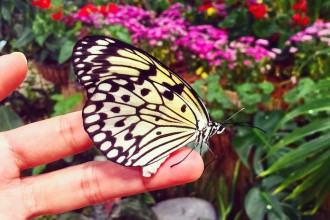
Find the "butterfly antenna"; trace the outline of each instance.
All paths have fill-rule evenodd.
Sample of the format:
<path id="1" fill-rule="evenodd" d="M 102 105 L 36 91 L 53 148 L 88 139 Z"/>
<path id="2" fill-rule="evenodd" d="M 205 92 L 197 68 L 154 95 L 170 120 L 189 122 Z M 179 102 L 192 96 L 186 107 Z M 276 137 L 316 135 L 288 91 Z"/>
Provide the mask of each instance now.
<path id="1" fill-rule="evenodd" d="M 235 113 L 231 116 L 221 123 L 221 124 L 225 124 L 227 123 L 224 123 L 228 121 L 239 113 L 245 109 L 243 108 L 240 109 L 240 110 Z"/>
<path id="2" fill-rule="evenodd" d="M 265 133 L 267 133 L 267 131 L 259 127 L 244 123 L 238 122 L 232 122 L 230 123 L 221 123 L 224 125 L 232 125 L 230 124 L 234 125 L 243 126 L 253 128 L 255 128 Z"/>

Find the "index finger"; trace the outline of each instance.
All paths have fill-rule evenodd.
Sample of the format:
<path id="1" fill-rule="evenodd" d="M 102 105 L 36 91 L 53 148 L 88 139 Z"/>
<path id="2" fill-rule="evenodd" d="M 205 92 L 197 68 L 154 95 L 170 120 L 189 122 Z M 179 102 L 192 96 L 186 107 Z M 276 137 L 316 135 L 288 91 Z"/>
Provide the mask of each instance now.
<path id="1" fill-rule="evenodd" d="M 17 88 L 23 81 L 27 73 L 27 62 L 25 57 L 22 53 L 17 52 L 10 54 L 1 56 L 0 59 L 0 100 L 4 99 L 4 98 Z"/>
<path id="2" fill-rule="evenodd" d="M 92 146 L 92 142 L 83 128 L 83 124 L 81 115 L 81 111 L 72 113 L 33 123 L 2 133 L 5 141 L 3 141 L 13 157 L 15 158 L 16 166 L 21 170 L 55 161 L 66 156 L 76 154 L 81 152 Z"/>

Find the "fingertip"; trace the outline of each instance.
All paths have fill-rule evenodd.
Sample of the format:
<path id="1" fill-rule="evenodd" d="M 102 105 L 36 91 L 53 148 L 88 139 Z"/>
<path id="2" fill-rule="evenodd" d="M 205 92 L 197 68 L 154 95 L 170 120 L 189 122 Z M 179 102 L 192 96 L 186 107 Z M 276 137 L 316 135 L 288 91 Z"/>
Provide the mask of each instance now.
<path id="1" fill-rule="evenodd" d="M 184 149 L 177 151 L 175 155 L 173 155 L 173 157 L 169 159 L 168 163 L 170 163 L 174 164 L 181 160 L 188 154 L 189 154 L 187 158 L 179 164 L 173 167 L 169 166 L 172 171 L 173 173 L 172 177 L 177 176 L 173 179 L 176 179 L 178 181 L 183 181 L 178 184 L 192 182 L 196 180 L 202 175 L 204 168 L 204 163 L 202 158 L 199 153 L 195 151 L 188 148 L 184 148 Z"/>
<path id="2" fill-rule="evenodd" d="M 187 183 L 192 182 L 198 179 L 202 174 L 204 169 L 204 165 L 202 157 L 195 151 L 189 152 L 192 150 L 188 148 L 183 148 L 171 154 L 171 156 L 162 164 L 157 173 L 148 178 L 144 178 L 145 185 L 151 190 L 163 188 Z M 187 158 L 175 166 L 171 166 L 177 163 L 187 156 L 189 154 Z"/>
<path id="3" fill-rule="evenodd" d="M 24 80 L 26 76 L 28 68 L 27 66 L 27 62 L 25 57 L 23 53 L 18 52 L 14 52 L 14 53 L 6 55 L 1 56 L 0 59 L 0 79 L 1 77 L 0 85 L 0 100 L 5 97 L 17 88 Z"/>
<path id="4" fill-rule="evenodd" d="M 13 52 L 11 55 L 18 57 L 20 57 L 21 60 L 24 61 L 25 64 L 27 64 L 27 59 L 25 55 L 21 52 Z"/>

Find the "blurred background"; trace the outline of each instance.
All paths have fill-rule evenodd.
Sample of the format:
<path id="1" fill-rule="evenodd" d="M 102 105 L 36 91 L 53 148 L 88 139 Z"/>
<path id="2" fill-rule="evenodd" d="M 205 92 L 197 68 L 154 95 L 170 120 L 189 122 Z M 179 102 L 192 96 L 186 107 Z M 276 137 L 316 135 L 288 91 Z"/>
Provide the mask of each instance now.
<path id="1" fill-rule="evenodd" d="M 244 106 L 244 110 L 231 121 L 246 122 L 266 130 L 266 134 L 254 128 L 231 126 L 222 135 L 215 135 L 210 141 L 210 147 L 218 157 L 206 169 L 202 177 L 194 183 L 113 200 L 60 215 L 41 216 L 36 219 L 213 219 L 251 219 L 255 220 L 296 219 L 330 219 L 330 49 L 330 0 L 263 0 L 171 0 L 121 0 L 116 1 L 96 0 L 0 0 L 0 54 L 21 51 L 28 57 L 29 73 L 23 84 L 0 104 L 0 132 L 20 126 L 81 109 L 86 99 L 84 91 L 74 77 L 70 59 L 74 43 L 84 36 L 96 34 L 114 37 L 148 51 L 190 83 L 203 100 L 214 120 L 222 122 Z M 36 175 L 93 160 L 103 160 L 96 148 L 91 147 L 88 151 L 24 171 L 21 176 Z M 206 163 L 213 159 L 213 155 L 206 150 L 203 154 Z"/>

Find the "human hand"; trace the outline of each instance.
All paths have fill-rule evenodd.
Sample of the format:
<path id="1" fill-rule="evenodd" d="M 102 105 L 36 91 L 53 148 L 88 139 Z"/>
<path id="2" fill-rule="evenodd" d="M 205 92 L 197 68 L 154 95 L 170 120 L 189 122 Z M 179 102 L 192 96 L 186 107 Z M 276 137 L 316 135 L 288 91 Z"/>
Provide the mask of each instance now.
<path id="1" fill-rule="evenodd" d="M 190 182 L 196 180 L 203 172 L 203 162 L 199 154 L 194 151 L 179 165 L 172 168 L 170 166 L 179 161 L 187 155 L 190 149 L 181 149 L 172 154 L 162 165 L 156 174 L 149 178 L 142 177 L 141 169 L 121 166 L 110 161 L 101 162 L 93 161 L 40 175 L 21 178 L 19 172 L 29 168 L 54 161 L 69 155 L 80 153 L 91 146 L 92 142 L 84 130 L 80 111 L 31 124 L 13 130 L 0 133 L 0 219 L 25 219 L 44 214 L 52 214 L 64 212 L 108 200 L 112 198 L 121 197 Z M 27 70 L 26 58 L 20 53 L 15 53 L 8 55 L 0 56 L 0 100 L 13 91 L 24 80 Z"/>

